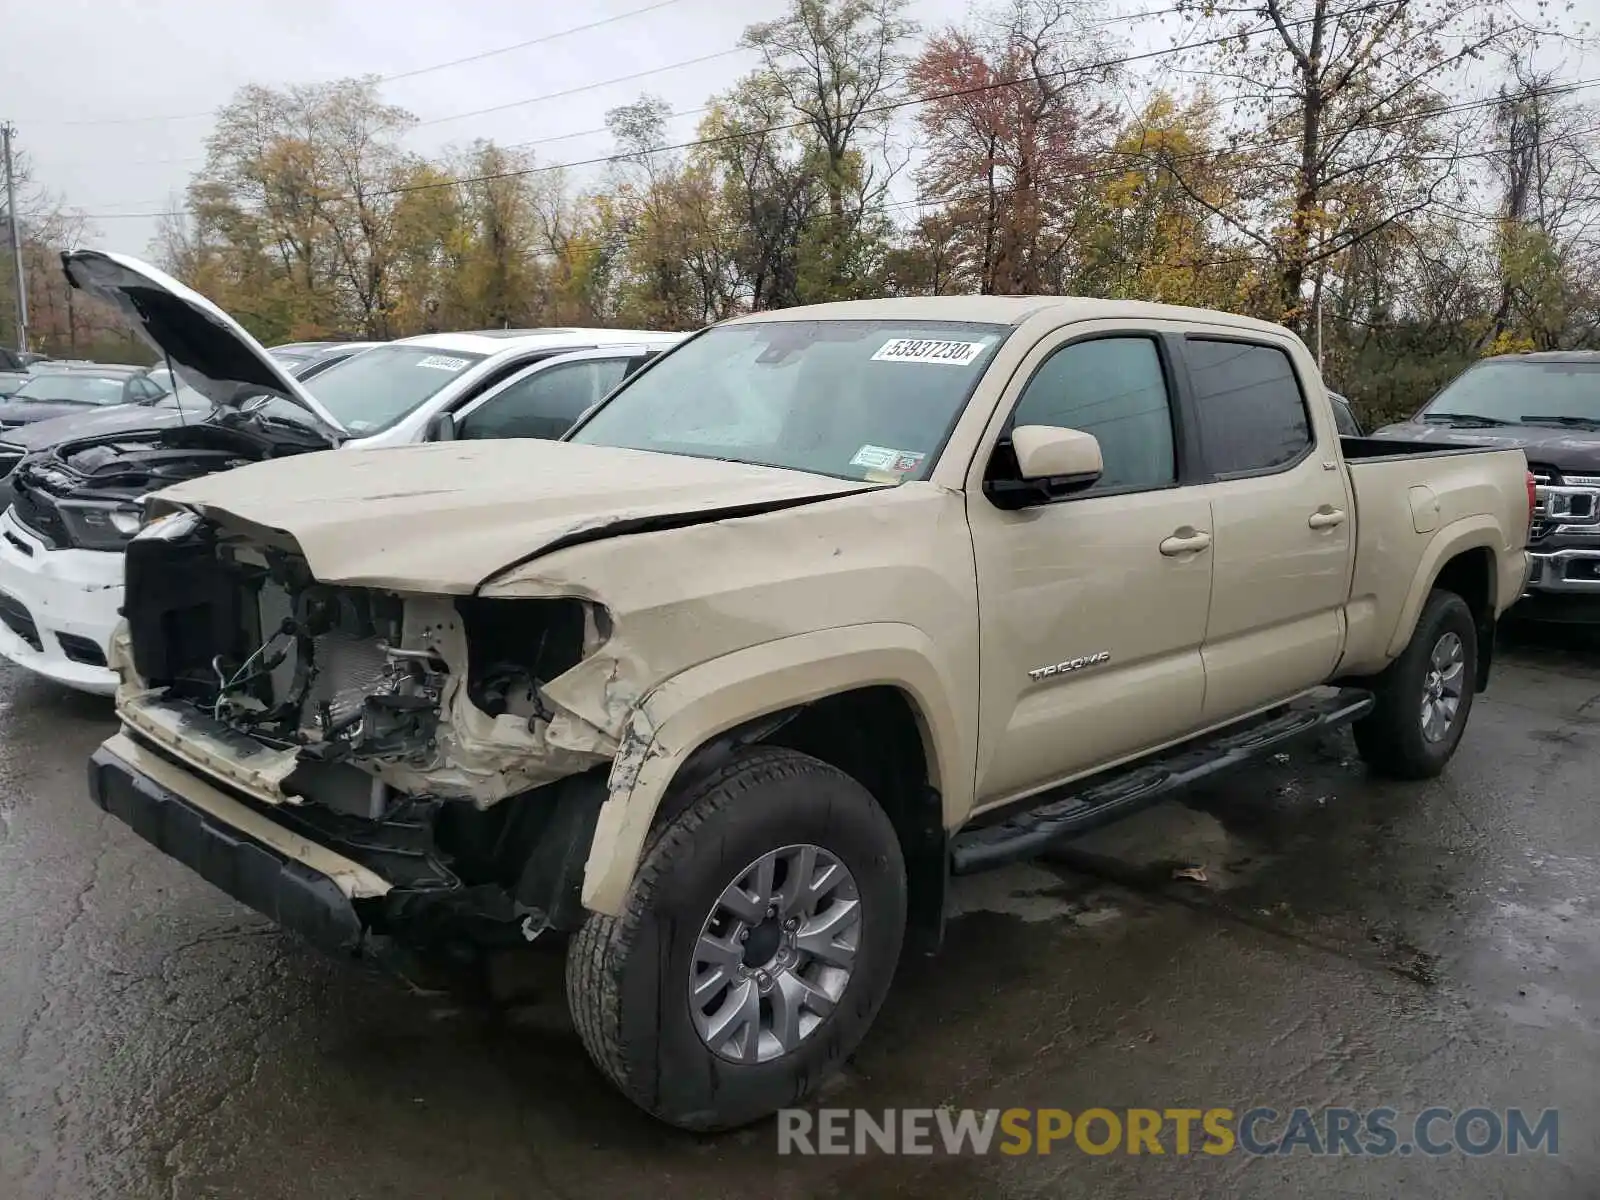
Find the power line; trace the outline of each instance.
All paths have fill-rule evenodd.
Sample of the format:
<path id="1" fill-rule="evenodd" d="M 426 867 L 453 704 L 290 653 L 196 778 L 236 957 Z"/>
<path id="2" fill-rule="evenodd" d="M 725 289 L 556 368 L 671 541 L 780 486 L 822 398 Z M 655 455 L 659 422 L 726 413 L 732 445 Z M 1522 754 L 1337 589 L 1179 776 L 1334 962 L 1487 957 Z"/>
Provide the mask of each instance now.
<path id="1" fill-rule="evenodd" d="M 562 90 L 441 117 L 418 121 L 407 129 L 406 134 L 412 130 L 531 105 L 545 101 L 569 97 L 721 59 L 746 52 L 741 46 L 728 49 Z M 180 158 L 125 161 L 115 164 L 125 166 L 162 165 L 205 161 L 206 155 L 193 155 Z M 606 127 L 513 144 L 505 148 L 517 148 L 608 132 Z M 676 116 L 708 111 L 705 106 Z M 416 74 L 440 67 L 421 68 Z M 680 0 L 665 0 L 674 4 Z"/>
<path id="2" fill-rule="evenodd" d="M 377 76 L 377 82 L 381 84 L 414 77 L 498 56 L 613 24 L 650 13 L 683 2 L 683 0 L 657 0 L 652 4 L 523 41 L 423 67 Z M 117 126 L 202 119 L 217 115 L 219 108 L 214 108 L 201 112 L 172 115 L 118 118 L 72 119 L 42 123 L 49 125 L 81 127 L 88 126 Z"/>
<path id="3" fill-rule="evenodd" d="M 861 109 L 860 116 L 881 115 L 904 108 L 1073 75 L 1091 74 L 1134 63 L 1237 42 L 1276 31 L 1279 24 L 1274 23 L 1159 49 L 1115 57 L 1087 64 L 919 96 L 903 97 Z M 620 156 L 611 154 L 582 160 L 429 182 L 364 193 L 365 198 L 378 198 L 446 187 L 540 174 L 615 161 Z M 705 147 L 806 128 L 811 122 L 800 120 L 656 147 L 640 152 L 643 157 Z M 1379 0 L 1318 17 L 1307 17 L 1281 23 L 1284 28 L 1295 28 L 1329 17 L 1336 19 L 1385 7 Z M 136 214 L 104 214 L 94 219 L 151 218 L 183 215 L 182 210 Z M 350 196 L 325 197 L 325 203 L 336 203 Z"/>
<path id="4" fill-rule="evenodd" d="M 1244 266 L 1261 266 L 1270 261 L 1266 254 L 1220 244 L 1215 248 L 1224 252 L 1220 257 L 1186 260 L 1163 260 L 1169 266 L 1194 272 Z M 624 233 L 607 237 L 579 236 L 571 238 L 551 250 L 574 250 L 591 252 L 628 250 L 646 243 L 649 235 Z M 934 204 L 951 204 L 966 199 L 984 199 L 983 193 L 941 197 L 934 201 L 920 198 L 881 205 L 876 211 L 891 211 Z M 1422 156 L 1421 161 L 1462 162 L 1493 158 L 1503 155 L 1502 148 L 1449 155 Z M 1103 167 L 1062 177 L 1051 182 L 1085 181 L 1124 173 L 1127 168 Z M 1600 124 L 1591 128 L 1564 133 L 1537 142 L 1541 146 L 1553 144 L 1563 138 L 1585 138 L 1600 135 Z M 720 222 L 718 229 L 723 232 L 757 228 L 747 221 Z M 835 218 L 828 212 L 811 214 L 807 221 L 812 224 L 825 224 Z M 1422 119 L 1412 116 L 1385 122 L 1391 126 Z M 1478 100 L 1457 107 L 1482 107 L 1490 101 Z M 1131 157 L 1146 158 L 1141 151 L 1124 151 Z M 851 214 L 842 219 L 852 220 L 863 214 Z M 1176 158 L 1155 164 L 1162 167 Z M 1588 85 L 1600 84 L 1596 79 Z"/>
<path id="5" fill-rule="evenodd" d="M 1039 78 L 1089 73 L 1128 62 L 1171 54 L 1274 31 L 1275 25 L 1253 30 L 1049 73 L 1039 76 L 999 81 L 931 95 L 899 99 L 866 109 L 863 113 L 879 113 L 955 97 L 1012 87 Z M 364 198 L 376 198 L 548 173 L 578 167 L 607 164 L 622 158 L 615 153 L 587 159 L 442 180 L 366 192 Z M 657 147 L 641 152 L 643 156 L 704 147 L 805 128 L 810 122 L 798 121 Z M 1424 112 L 1370 121 L 1361 130 L 1383 129 L 1427 121 L 1441 116 L 1496 106 L 1504 101 L 1498 96 L 1465 101 Z M 1218 150 L 1168 156 L 1160 161 L 1168 167 L 1177 163 L 1296 144 L 1299 138 L 1291 136 L 1227 147 L 1226 151 Z M 1106 166 L 1056 177 L 1053 183 L 1080 182 L 1122 174 L 1127 168 Z M 139 213 L 111 213 L 85 214 L 87 219 L 156 219 L 186 215 L 182 209 Z M 1497 156 L 1500 151 L 1416 157 L 1413 161 L 1464 161 Z M 919 199 L 882 206 L 890 209 L 955 203 L 963 197 Z M 1600 79 L 1576 81 L 1550 89 L 1547 94 L 1568 94 L 1600 85 Z M 1124 151 L 1113 148 L 1107 152 L 1147 162 L 1152 156 L 1147 151 Z M 1380 6 L 1364 4 L 1334 15 L 1338 17 Z M 337 203 L 348 196 L 325 197 L 323 203 Z M 1291 28 L 1314 19 L 1284 23 Z"/>
<path id="6" fill-rule="evenodd" d="M 1159 156 L 1148 151 L 1108 148 L 1105 153 L 1166 169 L 1183 162 L 1214 159 L 1295 144 L 1298 138 L 1287 137 L 1177 155 Z M 1419 123 L 1436 117 L 1494 106 L 1500 102 L 1497 97 L 1462 102 L 1421 114 L 1413 114 L 1370 123 L 1364 129 L 1384 129 Z M 929 197 L 922 196 L 878 205 L 874 211 L 897 211 L 914 208 L 930 208 L 990 198 L 991 192 L 976 191 Z M 1127 165 L 1105 165 L 1050 177 L 1048 186 L 1115 178 L 1135 168 Z M 1505 151 L 1497 148 L 1483 151 L 1413 156 L 1411 162 L 1467 162 L 1500 157 Z M 86 214 L 85 219 L 154 219 L 187 215 L 182 209 L 163 212 Z M 420 186 L 414 190 L 495 180 L 528 173 L 515 171 Z M 1568 92 L 1600 85 L 1600 78 L 1566 85 L 1549 91 Z M 1600 133 L 1599 126 L 1561 137 L 1585 137 Z M 824 222 L 834 219 L 828 212 L 812 214 L 810 222 Z M 1007 185 L 993 190 L 994 195 L 1008 195 L 1017 189 Z M 1539 145 L 1555 144 L 1556 137 Z M 387 194 L 375 191 L 368 196 Z M 587 243 L 599 248 L 602 243 Z"/>
<path id="7" fill-rule="evenodd" d="M 481 52 L 434 65 L 381 76 L 380 83 L 392 82 L 487 59 L 616 23 L 675 5 L 684 0 L 659 0 L 643 7 L 503 47 Z"/>
<path id="8" fill-rule="evenodd" d="M 1104 154 L 1170 167 L 1181 163 L 1219 158 L 1298 144 L 1298 134 L 1231 145 L 1220 148 L 1159 157 L 1146 150 L 1125 150 L 1114 147 L 1105 148 Z M 1461 101 L 1431 110 L 1371 121 L 1359 127 L 1362 131 L 1390 129 L 1425 122 L 1445 116 L 1495 107 L 1505 101 L 1498 96 Z M 611 155 L 603 158 L 440 181 L 406 188 L 369 192 L 365 196 L 374 197 L 482 182 L 564 169 L 569 167 L 616 161 L 621 156 Z M 1130 167 L 1109 165 L 1052 176 L 1050 184 L 1084 182 L 1115 177 L 1129 171 Z M 890 211 L 912 207 L 930 207 L 986 197 L 988 192 L 896 201 L 879 207 Z M 1499 156 L 1504 151 L 1498 149 L 1480 152 L 1412 156 L 1411 162 L 1469 161 Z M 84 214 L 87 219 L 152 219 L 185 215 L 184 209 L 157 212 Z M 1545 95 L 1565 95 L 1600 86 L 1600 78 L 1572 82 L 1546 89 Z M 729 137 L 755 137 L 774 130 L 754 130 Z M 699 145 L 727 139 L 720 137 L 684 145 Z M 995 189 L 996 193 L 1005 194 L 1015 190 L 1009 186 Z M 337 202 L 338 196 L 324 202 Z"/>
<path id="9" fill-rule="evenodd" d="M 625 82 L 629 82 L 729 57 L 747 52 L 743 46 L 728 49 L 605 80 L 599 81 L 562 90 L 418 122 L 413 128 L 421 128 L 443 123 L 505 111 L 549 100 L 568 97 Z"/>
<path id="10" fill-rule="evenodd" d="M 554 135 L 549 135 L 525 141 L 505 144 L 499 148 L 506 150 L 520 149 L 611 133 L 610 126 L 601 126 Z M 120 161 L 114 164 L 124 166 L 159 165 L 206 161 L 206 155 L 197 155 L 180 158 L 147 160 Z M 677 120 L 710 112 L 710 105 L 674 112 L 668 115 L 667 120 Z M 156 200 L 149 203 L 161 203 Z"/>
<path id="11" fill-rule="evenodd" d="M 750 49 L 741 45 L 725 50 L 643 71 L 564 90 L 418 122 L 417 128 L 503 111 L 552 99 L 563 98 L 613 85 L 708 62 L 746 52 Z M 1184 6 L 1115 15 L 1094 20 L 1088 23 L 1098 26 L 1135 22 L 1185 12 Z M 536 144 L 540 141 L 557 139 L 539 139 L 533 142 L 516 144 L 520 146 Z M 565 135 L 561 140 L 580 135 Z"/>
<path id="12" fill-rule="evenodd" d="M 744 53 L 746 47 L 736 47 L 646 70 L 553 92 L 446 116 L 418 121 L 412 128 L 421 128 L 571 96 Z M 659 9 L 683 0 L 660 0 L 656 4 L 579 27 L 513 45 L 424 68 L 379 77 L 380 83 L 406 78 L 509 52 Z M 1096 26 L 1130 23 L 1184 13 L 1188 9 L 1179 6 L 1114 15 L 1089 21 Z M 505 148 L 515 149 L 607 133 L 610 129 L 602 127 L 508 144 Z M 116 165 L 130 166 L 163 165 L 205 161 L 204 154 L 167 159 L 120 161 Z M 673 114 L 674 118 L 709 112 L 709 105 Z M 128 121 L 160 120 L 165 118 L 132 118 Z"/>

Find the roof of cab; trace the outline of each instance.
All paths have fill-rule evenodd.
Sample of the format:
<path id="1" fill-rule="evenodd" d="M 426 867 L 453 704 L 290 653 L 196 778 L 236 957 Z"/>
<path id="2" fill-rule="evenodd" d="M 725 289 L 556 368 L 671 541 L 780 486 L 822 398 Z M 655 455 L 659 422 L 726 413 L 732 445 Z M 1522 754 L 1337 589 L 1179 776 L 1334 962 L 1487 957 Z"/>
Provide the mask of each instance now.
<path id="1" fill-rule="evenodd" d="M 1017 326 L 1036 316 L 1048 314 L 1063 324 L 1095 319 L 1203 321 L 1259 331 L 1285 332 L 1281 326 L 1225 312 L 1143 302 L 1078 297 L 969 295 L 965 296 L 909 297 L 837 302 L 769 311 L 737 318 L 735 323 L 806 320 L 880 320 L 973 322 Z"/>
<path id="2" fill-rule="evenodd" d="M 513 330 L 424 334 L 397 340 L 393 345 L 414 345 L 438 350 L 490 355 L 531 348 L 580 348 L 641 343 L 649 345 L 670 345 L 684 338 L 688 334 L 619 329 L 563 329 Z"/>

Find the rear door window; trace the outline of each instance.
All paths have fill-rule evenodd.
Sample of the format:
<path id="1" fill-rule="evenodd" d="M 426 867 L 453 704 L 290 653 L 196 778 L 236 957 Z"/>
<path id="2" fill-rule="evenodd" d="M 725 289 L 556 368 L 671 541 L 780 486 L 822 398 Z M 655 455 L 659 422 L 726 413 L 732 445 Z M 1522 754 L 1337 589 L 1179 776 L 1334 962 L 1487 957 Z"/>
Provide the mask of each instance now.
<path id="1" fill-rule="evenodd" d="M 1307 452 L 1313 441 L 1305 402 L 1289 355 L 1280 348 L 1261 344 L 1192 337 L 1185 339 L 1185 350 L 1203 451 L 1211 471 L 1222 476 L 1271 471 L 1296 461 Z"/>

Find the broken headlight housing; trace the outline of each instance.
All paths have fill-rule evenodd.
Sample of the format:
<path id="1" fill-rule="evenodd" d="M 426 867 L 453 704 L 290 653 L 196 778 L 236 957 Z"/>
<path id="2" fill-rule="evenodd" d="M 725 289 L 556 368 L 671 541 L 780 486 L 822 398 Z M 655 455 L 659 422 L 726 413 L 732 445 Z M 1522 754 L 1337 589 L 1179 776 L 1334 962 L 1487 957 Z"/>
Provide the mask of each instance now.
<path id="1" fill-rule="evenodd" d="M 200 521 L 199 515 L 190 510 L 182 509 L 151 517 L 148 504 L 143 511 L 143 524 L 135 537 L 142 540 L 156 540 L 175 541 L 188 536 L 198 528 Z"/>

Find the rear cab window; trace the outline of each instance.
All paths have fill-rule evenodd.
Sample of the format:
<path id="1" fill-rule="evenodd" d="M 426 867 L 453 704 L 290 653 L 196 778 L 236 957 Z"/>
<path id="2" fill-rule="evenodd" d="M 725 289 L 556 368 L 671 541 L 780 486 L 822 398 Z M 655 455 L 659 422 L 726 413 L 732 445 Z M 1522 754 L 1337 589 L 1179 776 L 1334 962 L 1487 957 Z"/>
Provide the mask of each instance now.
<path id="1" fill-rule="evenodd" d="M 1184 351 L 1203 455 L 1211 471 L 1220 478 L 1270 472 L 1286 468 L 1306 455 L 1314 443 L 1308 409 L 1289 353 L 1275 345 L 1191 334 L 1184 339 Z"/>

